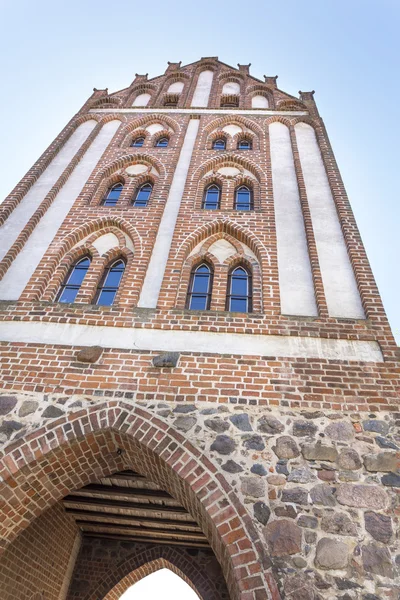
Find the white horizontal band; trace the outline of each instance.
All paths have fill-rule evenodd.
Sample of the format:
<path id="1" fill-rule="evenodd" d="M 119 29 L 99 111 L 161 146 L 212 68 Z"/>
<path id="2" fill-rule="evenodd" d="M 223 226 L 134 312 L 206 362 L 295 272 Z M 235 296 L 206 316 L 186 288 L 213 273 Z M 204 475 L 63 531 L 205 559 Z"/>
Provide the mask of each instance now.
<path id="1" fill-rule="evenodd" d="M 162 114 L 160 113 L 169 114 L 209 114 L 224 115 L 228 114 L 233 115 L 249 115 L 268 116 L 272 115 L 287 116 L 301 116 L 308 115 L 308 111 L 280 111 L 264 109 L 252 110 L 206 109 L 191 108 L 185 109 L 177 108 L 173 109 L 157 108 L 153 109 L 141 108 L 112 108 L 108 109 L 91 109 L 89 113 L 111 113 L 115 114 L 122 113 L 143 113 L 147 114 L 152 113 Z"/>
<path id="2" fill-rule="evenodd" d="M 141 351 L 168 351 L 255 356 L 266 356 L 296 358 L 316 358 L 352 361 L 383 362 L 383 358 L 379 345 L 374 341 L 366 341 L 253 334 L 239 334 L 197 331 L 166 330 L 123 327 L 87 326 L 89 325 L 39 322 L 25 322 L 7 321 L 0 324 L 0 341 L 77 346 L 94 346 Z"/>

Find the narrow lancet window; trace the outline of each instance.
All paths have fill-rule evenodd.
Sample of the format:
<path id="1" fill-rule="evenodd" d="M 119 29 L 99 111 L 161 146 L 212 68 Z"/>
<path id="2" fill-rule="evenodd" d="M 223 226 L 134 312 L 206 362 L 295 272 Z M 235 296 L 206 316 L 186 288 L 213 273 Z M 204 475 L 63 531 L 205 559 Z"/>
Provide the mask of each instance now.
<path id="1" fill-rule="evenodd" d="M 111 264 L 110 266 L 106 268 L 100 284 L 97 291 L 94 304 L 106 306 L 110 306 L 114 303 L 115 297 L 119 288 L 125 268 L 125 263 L 122 259 L 118 259 Z"/>
<path id="2" fill-rule="evenodd" d="M 138 190 L 133 204 L 137 207 L 146 207 L 150 198 L 151 194 L 153 188 L 151 183 L 144 183 Z"/>
<path id="3" fill-rule="evenodd" d="M 202 208 L 209 210 L 216 210 L 220 208 L 220 199 L 221 191 L 219 186 L 215 184 L 211 184 L 206 188 L 203 200 Z"/>
<path id="4" fill-rule="evenodd" d="M 107 193 L 102 202 L 103 206 L 115 206 L 117 203 L 123 188 L 123 186 L 120 182 L 110 187 Z"/>
<path id="5" fill-rule="evenodd" d="M 235 197 L 235 210 L 248 211 L 253 209 L 253 200 L 252 191 L 246 186 L 241 186 L 236 190 Z"/>
<path id="6" fill-rule="evenodd" d="M 230 272 L 228 280 L 228 289 L 226 306 L 226 310 L 234 312 L 238 312 L 247 313 L 252 311 L 252 278 L 249 272 L 244 267 L 240 266 L 235 268 Z"/>
<path id="7" fill-rule="evenodd" d="M 212 285 L 212 271 L 208 264 L 204 263 L 192 270 L 187 299 L 187 308 L 194 310 L 209 310 L 211 301 Z"/>
<path id="8" fill-rule="evenodd" d="M 91 261 L 89 257 L 84 257 L 78 261 L 72 266 L 62 284 L 55 300 L 62 303 L 73 303 L 79 291 L 85 276 L 89 268 Z"/>

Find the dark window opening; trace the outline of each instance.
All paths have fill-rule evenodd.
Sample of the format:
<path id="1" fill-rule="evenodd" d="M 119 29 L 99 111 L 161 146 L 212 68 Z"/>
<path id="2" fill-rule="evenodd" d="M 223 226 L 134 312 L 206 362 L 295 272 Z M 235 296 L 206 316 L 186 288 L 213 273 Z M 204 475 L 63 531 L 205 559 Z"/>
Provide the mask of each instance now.
<path id="1" fill-rule="evenodd" d="M 223 138 L 219 139 L 218 139 L 213 142 L 213 149 L 222 150 L 226 149 L 226 143 L 225 139 L 221 139 Z"/>
<path id="2" fill-rule="evenodd" d="M 142 147 L 144 143 L 144 137 L 139 137 L 132 141 L 131 146 L 132 147 Z"/>
<path id="3" fill-rule="evenodd" d="M 238 149 L 245 150 L 251 150 L 252 148 L 251 142 L 248 140 L 241 140 L 238 145 Z"/>
<path id="4" fill-rule="evenodd" d="M 169 142 L 169 141 L 167 137 L 163 137 L 158 140 L 155 145 L 157 147 L 167 147 Z"/>

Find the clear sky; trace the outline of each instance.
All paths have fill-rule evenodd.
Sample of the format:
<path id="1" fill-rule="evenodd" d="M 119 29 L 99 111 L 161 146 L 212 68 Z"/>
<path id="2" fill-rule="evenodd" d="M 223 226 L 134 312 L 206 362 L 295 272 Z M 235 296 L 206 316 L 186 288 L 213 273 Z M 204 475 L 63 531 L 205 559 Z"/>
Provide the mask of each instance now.
<path id="1" fill-rule="evenodd" d="M 279 74 L 278 86 L 296 96 L 298 91 L 316 90 L 315 98 L 326 124 L 352 205 L 393 330 L 400 342 L 400 322 L 399 299 L 400 217 L 398 183 L 399 161 L 398 154 L 400 83 L 399 74 L 400 42 L 400 0 L 273 0 L 219 0 L 167 0 L 139 1 L 133 0 L 62 0 L 0 0 L 0 60 L 1 80 L 0 113 L 2 137 L 0 147 L 2 174 L 0 181 L 0 199 L 7 194 L 90 95 L 94 87 L 116 91 L 129 85 L 137 73 L 149 73 L 149 78 L 163 73 L 168 61 L 190 63 L 204 56 L 216 56 L 232 66 L 252 62 L 251 71 L 256 77 Z"/>
<path id="2" fill-rule="evenodd" d="M 176 574 L 169 570 L 164 568 L 144 578 L 132 586 L 121 596 L 120 600 L 199 600 L 198 596 L 188 584 Z"/>

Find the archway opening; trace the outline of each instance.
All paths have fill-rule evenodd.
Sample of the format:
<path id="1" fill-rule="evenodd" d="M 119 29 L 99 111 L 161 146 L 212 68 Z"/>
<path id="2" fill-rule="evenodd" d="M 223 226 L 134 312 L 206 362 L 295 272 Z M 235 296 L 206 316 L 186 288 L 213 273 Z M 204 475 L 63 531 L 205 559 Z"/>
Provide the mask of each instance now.
<path id="1" fill-rule="evenodd" d="M 168 568 L 164 567 L 157 571 L 146 576 L 131 586 L 120 596 L 120 600 L 151 600 L 161 598 L 164 600 L 199 600 L 199 596 L 187 582 Z"/>

